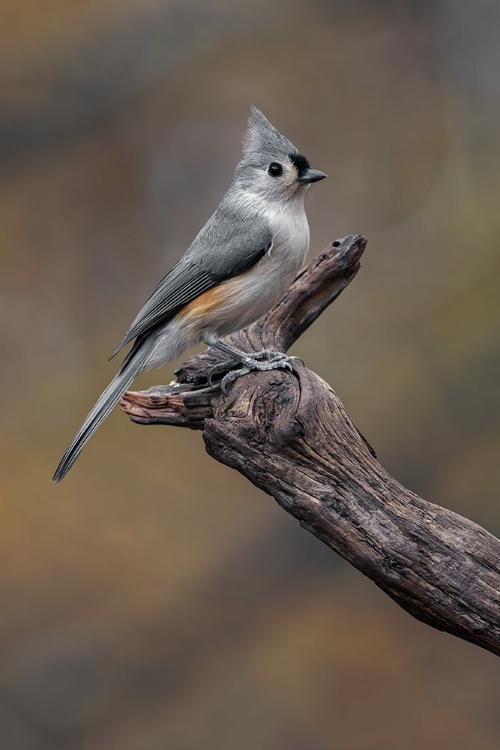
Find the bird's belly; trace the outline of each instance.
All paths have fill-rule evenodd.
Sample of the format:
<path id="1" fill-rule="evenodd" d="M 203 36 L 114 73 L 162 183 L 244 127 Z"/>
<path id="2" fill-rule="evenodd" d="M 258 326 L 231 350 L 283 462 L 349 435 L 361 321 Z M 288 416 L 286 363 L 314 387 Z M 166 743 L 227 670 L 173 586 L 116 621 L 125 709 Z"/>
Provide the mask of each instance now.
<path id="1" fill-rule="evenodd" d="M 294 257 L 288 257 L 286 262 L 271 250 L 270 256 L 265 258 L 254 267 L 236 277 L 225 282 L 201 295 L 184 309 L 180 315 L 200 336 L 213 335 L 221 337 L 250 325 L 275 305 L 282 297 L 292 282 L 301 266 L 306 249 Z"/>
<path id="2" fill-rule="evenodd" d="M 236 330 L 242 329 L 254 322 L 274 306 L 281 298 L 296 274 L 283 274 L 254 272 L 254 273 L 245 274 L 232 282 L 227 283 L 229 294 L 225 303 L 216 312 L 212 319 L 206 321 L 217 336 L 222 337 Z"/>

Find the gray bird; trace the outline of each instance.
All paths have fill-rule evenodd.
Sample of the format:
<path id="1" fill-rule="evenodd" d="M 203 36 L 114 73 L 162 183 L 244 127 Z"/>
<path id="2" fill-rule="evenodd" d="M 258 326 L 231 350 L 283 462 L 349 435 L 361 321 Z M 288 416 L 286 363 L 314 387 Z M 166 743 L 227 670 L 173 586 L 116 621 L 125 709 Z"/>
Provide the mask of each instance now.
<path id="1" fill-rule="evenodd" d="M 74 437 L 55 471 L 53 480 L 58 483 L 71 468 L 85 445 L 141 371 L 162 366 L 179 356 L 185 349 L 201 341 L 225 352 L 242 367 L 227 373 L 222 382 L 223 391 L 236 378 L 251 371 L 290 367 L 291 359 L 282 353 L 269 351 L 247 353 L 231 347 L 221 338 L 252 323 L 279 301 L 304 263 L 309 244 L 309 229 L 304 206 L 304 199 L 309 185 L 326 177 L 325 173 L 310 168 L 309 162 L 288 139 L 278 132 L 257 108 L 252 108 L 243 144 L 243 158 L 237 166 L 229 188 L 215 212 L 198 234 L 188 250 L 160 282 L 134 320 L 112 357 L 130 342 L 134 342 L 113 380 L 102 394 Z"/>

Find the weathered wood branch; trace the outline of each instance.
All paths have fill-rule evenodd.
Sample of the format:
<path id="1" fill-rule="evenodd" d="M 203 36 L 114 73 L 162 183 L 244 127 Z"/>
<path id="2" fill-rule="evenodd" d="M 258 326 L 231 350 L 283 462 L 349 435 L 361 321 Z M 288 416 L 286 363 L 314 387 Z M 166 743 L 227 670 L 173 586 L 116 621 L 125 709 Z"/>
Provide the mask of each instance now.
<path id="1" fill-rule="evenodd" d="M 500 541 L 472 521 L 424 500 L 401 485 L 378 463 L 371 448 L 357 430 L 334 391 L 314 373 L 300 365 L 293 374 L 283 371 L 252 373 L 237 380 L 224 398 L 218 386 L 207 387 L 206 371 L 222 357 L 211 349 L 187 360 L 177 372 L 177 383 L 139 393 L 128 392 L 122 400 L 122 407 L 136 422 L 159 423 L 202 429 L 207 451 L 217 460 L 236 469 L 272 497 L 303 526 L 365 574 L 414 617 L 438 629 L 446 631 L 500 655 Z M 284 352 L 340 293 L 356 274 L 367 241 L 361 236 L 350 236 L 330 246 L 301 273 L 280 303 L 257 323 L 229 337 L 233 345 L 250 350 L 274 348 Z"/>

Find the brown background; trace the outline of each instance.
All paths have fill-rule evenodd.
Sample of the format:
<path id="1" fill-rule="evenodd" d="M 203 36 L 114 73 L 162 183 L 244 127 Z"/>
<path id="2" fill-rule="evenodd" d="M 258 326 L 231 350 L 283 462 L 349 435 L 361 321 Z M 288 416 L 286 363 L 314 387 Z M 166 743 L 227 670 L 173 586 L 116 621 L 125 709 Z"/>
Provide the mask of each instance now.
<path id="1" fill-rule="evenodd" d="M 0 368 L 2 384 L 0 562 L 0 746 L 6 750 L 181 750 L 328 749 L 350 750 L 495 749 L 500 744 L 500 663 L 490 654 L 418 624 L 236 474 L 207 458 L 199 433 L 137 427 L 116 411 L 95 437 L 66 481 L 56 489 L 49 479 L 69 438 L 114 372 L 106 360 L 153 285 L 185 249 L 224 192 L 240 152 L 240 139 L 251 102 L 259 106 L 329 178 L 310 193 L 311 255 L 337 237 L 361 231 L 370 241 L 357 280 L 294 348 L 306 362 L 336 388 L 358 426 L 377 449 L 381 462 L 402 482 L 425 497 L 468 516 L 499 535 L 500 213 L 500 5 L 486 0 L 255 2 L 142 0 L 51 0 L 44 3 L 4 1 L 0 18 Z M 170 381 L 173 367 L 140 378 L 140 386 Z"/>

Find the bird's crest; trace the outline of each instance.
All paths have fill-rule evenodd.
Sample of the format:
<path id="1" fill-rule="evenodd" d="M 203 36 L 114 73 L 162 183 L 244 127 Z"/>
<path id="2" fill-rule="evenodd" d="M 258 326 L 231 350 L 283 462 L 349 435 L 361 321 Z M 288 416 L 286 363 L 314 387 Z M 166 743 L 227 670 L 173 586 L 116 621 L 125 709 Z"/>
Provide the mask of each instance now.
<path id="1" fill-rule="evenodd" d="M 243 139 L 243 150 L 245 158 L 260 157 L 264 155 L 272 159 L 278 156 L 285 156 L 298 153 L 296 147 L 271 124 L 261 111 L 254 106 L 252 106 L 247 129 Z"/>

